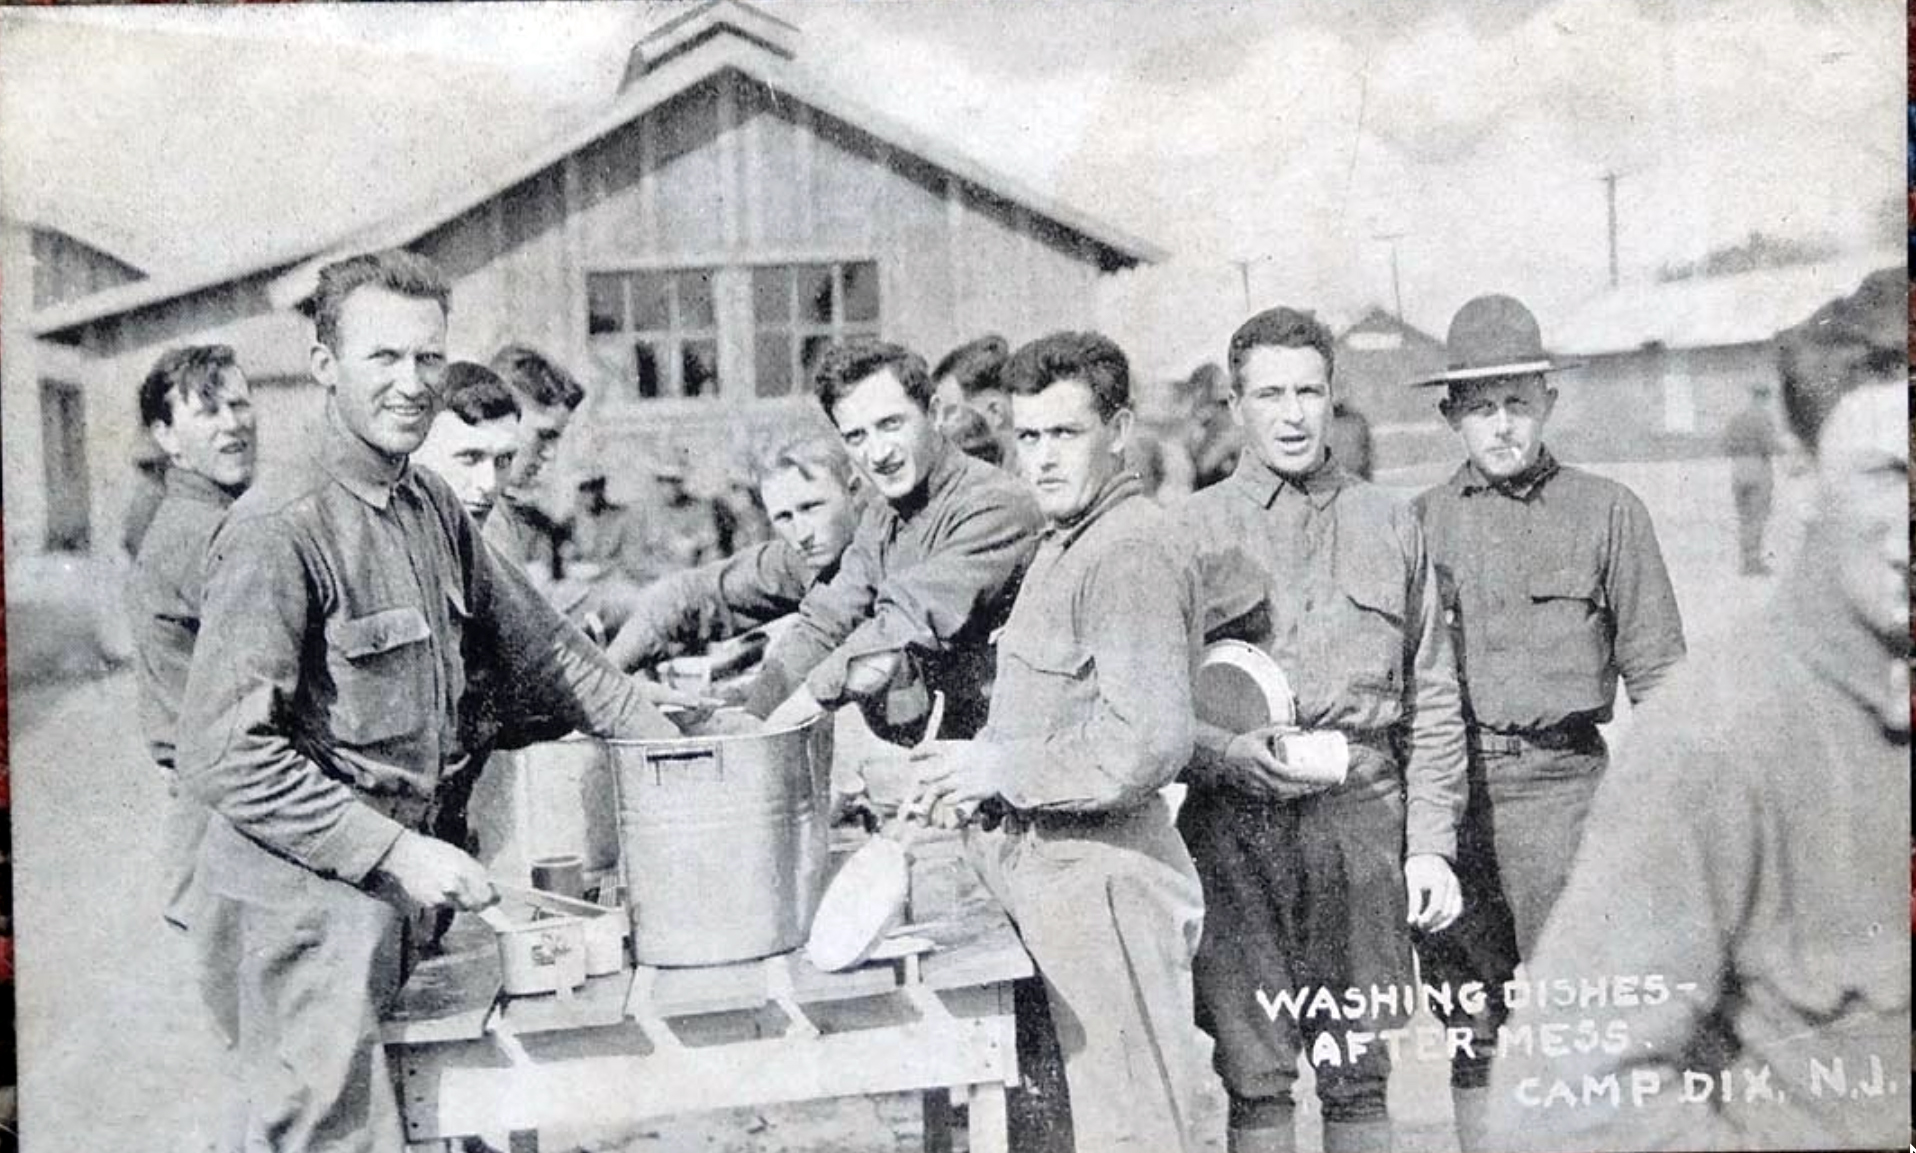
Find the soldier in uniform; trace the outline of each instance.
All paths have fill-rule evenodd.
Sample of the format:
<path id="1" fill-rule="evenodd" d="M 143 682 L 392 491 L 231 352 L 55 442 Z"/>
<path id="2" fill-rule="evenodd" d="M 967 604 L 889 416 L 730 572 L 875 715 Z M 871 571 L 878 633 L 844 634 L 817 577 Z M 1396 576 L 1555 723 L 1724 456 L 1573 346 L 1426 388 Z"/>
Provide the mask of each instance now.
<path id="1" fill-rule="evenodd" d="M 1279 307 L 1246 320 L 1229 342 L 1230 409 L 1246 443 L 1233 474 L 1180 506 L 1201 565 L 1207 636 L 1241 639 L 1266 650 L 1289 676 L 1299 727 L 1342 732 L 1351 756 L 1344 782 L 1325 789 L 1280 756 L 1269 728 L 1238 734 L 1200 722 L 1190 786 L 1178 820 L 1204 883 L 1207 928 L 1195 962 L 1199 1025 L 1216 1040 L 1214 1061 L 1230 1100 L 1228 1150 L 1251 1153 L 1295 1148 L 1292 1093 L 1300 1051 L 1313 1055 L 1329 1153 L 1388 1148 L 1388 1050 L 1351 1036 L 1401 1026 L 1410 1006 L 1400 1004 L 1356 1017 L 1265 1012 L 1271 998 L 1405 985 L 1411 980 L 1411 928 L 1438 931 L 1457 917 L 1461 900 L 1452 867 L 1464 797 L 1464 735 L 1452 654 L 1421 529 L 1410 507 L 1351 475 L 1325 447 L 1333 400 L 1333 337 L 1313 315 Z"/>
<path id="2" fill-rule="evenodd" d="M 560 531 L 554 519 L 535 504 L 564 434 L 586 393 L 563 367 L 539 351 L 523 344 L 508 344 L 494 355 L 489 366 L 514 391 L 520 407 L 520 440 L 502 501 L 487 521 L 485 537 L 501 554 L 528 572 L 542 588 L 563 576 L 558 550 Z"/>
<path id="3" fill-rule="evenodd" d="M 441 411 L 434 419 L 427 437 L 413 456 L 413 464 L 431 469 L 450 485 L 476 524 L 484 527 L 513 472 L 520 441 L 521 408 L 513 393 L 491 369 L 469 361 L 449 364 L 441 394 Z"/>
<path id="4" fill-rule="evenodd" d="M 812 586 L 832 580 L 863 508 L 848 457 L 832 433 L 808 428 L 766 444 L 753 463 L 757 485 L 777 538 L 716 562 L 661 579 L 642 591 L 606 655 L 627 672 L 653 664 L 679 650 L 722 639 L 792 613 Z"/>
<path id="5" fill-rule="evenodd" d="M 777 725 L 801 723 L 821 710 L 859 702 L 879 737 L 915 739 L 921 734 L 934 690 L 947 692 L 949 734 L 968 738 L 985 723 L 991 668 L 990 636 L 1003 621 L 1043 521 L 1030 491 L 1005 472 L 961 453 L 939 432 L 931 417 L 932 383 L 923 358 L 897 345 L 861 339 L 829 347 L 814 370 L 814 392 L 872 493 L 833 578 L 806 593 L 792 627 L 768 650 L 748 708 Z"/>
<path id="6" fill-rule="evenodd" d="M 182 793 L 176 777 L 177 723 L 200 624 L 203 568 L 213 536 L 231 504 L 252 482 L 255 464 L 255 425 L 249 385 L 230 346 L 203 344 L 164 353 L 140 385 L 140 417 L 153 442 L 165 454 L 164 491 L 137 549 L 131 587 L 139 677 L 142 727 L 152 756 L 166 777 L 172 795 L 162 831 L 167 921 L 186 929 L 192 916 L 191 882 L 206 818 L 206 808 Z"/>
<path id="7" fill-rule="evenodd" d="M 1011 357 L 1005 372 L 1019 444 L 1018 466 L 1049 521 L 1003 631 L 988 723 L 975 741 L 942 741 L 920 755 L 920 799 L 935 814 L 962 817 L 990 805 L 1003 822 L 967 831 L 966 847 L 986 883 L 1005 905 L 1044 980 L 1068 1086 L 1076 1147 L 1086 1153 L 1126 1150 L 1172 1153 L 1196 1148 L 1192 1114 L 1202 1062 L 1192 1019 L 1191 961 L 1203 920 L 1199 882 L 1158 790 L 1181 770 L 1192 750 L 1191 682 L 1201 642 L 1197 570 L 1168 517 L 1122 466 L 1131 420 L 1128 362 L 1114 343 L 1095 333 L 1058 333 L 1027 344 Z"/>
<path id="8" fill-rule="evenodd" d="M 1424 976 L 1456 990 L 1480 981 L 1487 993 L 1481 1013 L 1466 1013 L 1461 996 L 1437 1003 L 1448 1025 L 1473 1029 L 1473 1048 L 1453 1056 L 1450 1078 L 1460 1150 L 1482 1149 L 1489 1064 L 1505 1012 L 1502 988 L 1534 945 L 1563 885 L 1608 758 L 1598 726 L 1610 720 L 1619 679 L 1634 702 L 1644 700 L 1685 653 L 1679 612 L 1649 513 L 1628 487 L 1556 461 L 1543 439 L 1557 395 L 1545 375 L 1562 367 L 1544 353 L 1537 321 L 1514 297 L 1488 294 L 1464 304 L 1448 329 L 1448 370 L 1416 383 L 1448 389 L 1438 406 L 1463 443 L 1467 459 L 1448 480 L 1422 494 L 1416 502 L 1458 661 L 1470 752 L 1470 796 L 1457 857 L 1466 910 L 1458 924 L 1421 942 Z"/>
<path id="9" fill-rule="evenodd" d="M 480 908 L 496 899 L 484 867 L 460 849 L 426 833 L 446 775 L 466 766 L 471 728 L 462 722 L 469 674 L 486 669 L 500 692 L 497 735 L 510 738 L 518 721 L 617 737 L 667 737 L 677 732 L 580 633 L 557 616 L 514 566 L 495 557 L 444 480 L 409 463 L 435 416 L 445 369 L 448 282 L 426 259 L 398 250 L 348 258 L 320 270 L 310 371 L 329 397 L 307 455 L 254 486 L 232 509 L 211 547 L 200 635 L 180 716 L 180 780 L 214 814 L 201 847 L 200 880 L 219 902 L 221 933 L 200 940 L 207 974 L 222 979 L 237 1029 L 241 1075 L 233 1147 L 289 1152 L 398 1150 L 404 1142 L 378 1016 L 403 981 L 406 927 L 420 907 Z"/>
<path id="10" fill-rule="evenodd" d="M 1793 435 L 1811 456 L 1811 508 L 1800 552 L 1775 591 L 1716 651 L 1678 668 L 1641 713 L 1594 800 L 1583 849 L 1527 969 L 1526 983 L 1601 989 L 1605 1008 L 1528 1001 L 1512 1015 L 1511 1032 L 1576 1029 L 1579 1017 L 1615 1021 L 1626 1043 L 1503 1053 L 1492 1067 L 1493 1134 L 1506 1149 L 1875 1149 L 1900 1147 L 1912 1107 L 1904 1049 L 1910 1029 L 1910 945 L 1901 928 L 1910 893 L 1902 869 L 1910 799 L 1907 273 L 1900 267 L 1871 275 L 1853 295 L 1825 306 L 1779 339 L 1783 408 Z"/>

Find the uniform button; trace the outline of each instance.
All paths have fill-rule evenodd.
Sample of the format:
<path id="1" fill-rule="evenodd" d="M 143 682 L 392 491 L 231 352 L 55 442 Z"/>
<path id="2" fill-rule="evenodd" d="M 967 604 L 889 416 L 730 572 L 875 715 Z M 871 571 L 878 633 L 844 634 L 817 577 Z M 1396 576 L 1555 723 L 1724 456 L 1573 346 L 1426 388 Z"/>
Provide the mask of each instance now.
<path id="1" fill-rule="evenodd" d="M 1310 598 L 1306 598 L 1303 605 L 1304 612 L 1309 612 L 1314 611 L 1314 599 Z"/>

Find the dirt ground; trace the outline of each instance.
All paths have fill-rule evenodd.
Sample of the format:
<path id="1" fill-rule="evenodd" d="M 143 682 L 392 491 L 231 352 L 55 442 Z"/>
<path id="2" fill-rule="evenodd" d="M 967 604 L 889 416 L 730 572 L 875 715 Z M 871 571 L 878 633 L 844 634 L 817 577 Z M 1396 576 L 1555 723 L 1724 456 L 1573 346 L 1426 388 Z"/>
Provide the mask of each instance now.
<path id="1" fill-rule="evenodd" d="M 133 678 L 124 671 L 91 680 L 17 688 L 11 704 L 19 972 L 23 1149 L 48 1153 L 123 1153 L 129 1149 L 197 1152 L 210 1148 L 220 1093 L 221 1052 L 195 998 L 185 942 L 161 923 L 156 873 L 157 819 L 165 789 L 139 743 Z M 915 1097 L 850 1098 L 795 1107 L 672 1118 L 633 1130 L 549 1136 L 544 1148 L 619 1153 L 768 1150 L 844 1153 L 916 1149 L 921 1129 Z M 1599 468 L 1635 487 L 1651 508 L 1677 584 L 1693 652 L 1728 643 L 1737 614 L 1758 605 L 1774 580 L 1737 577 L 1726 465 L 1721 461 Z M 1404 1062 L 1393 1080 L 1392 1097 L 1405 1151 L 1439 1150 L 1448 1146 L 1449 1106 L 1441 1064 Z M 1787 556 L 1798 496 L 1785 488 L 1771 532 L 1772 550 Z M 1221 1148 L 1222 1109 L 1214 1090 L 1200 1119 L 1211 1148 Z M 1303 1147 L 1316 1149 L 1315 1109 L 1306 1107 Z M 1399 481 L 1427 484 L 1429 469 Z M 1613 742 L 1627 733 L 1627 717 L 1612 730 Z"/>

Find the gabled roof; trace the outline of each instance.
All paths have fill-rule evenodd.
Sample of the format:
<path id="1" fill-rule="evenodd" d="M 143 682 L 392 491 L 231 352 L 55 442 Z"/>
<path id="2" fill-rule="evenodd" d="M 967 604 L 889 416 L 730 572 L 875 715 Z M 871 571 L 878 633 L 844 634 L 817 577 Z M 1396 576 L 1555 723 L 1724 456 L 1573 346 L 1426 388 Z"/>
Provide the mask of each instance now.
<path id="1" fill-rule="evenodd" d="M 1907 257 L 1894 249 L 1852 255 L 1812 264 L 1760 269 L 1735 275 L 1620 286 L 1587 302 L 1549 332 L 1551 350 L 1566 355 L 1597 355 L 1630 351 L 1654 344 L 1669 348 L 1708 348 L 1760 343 L 1804 318 L 1825 302 L 1853 291 L 1870 272 L 1883 267 L 1901 267 Z"/>
<path id="2" fill-rule="evenodd" d="M 1442 347 L 1441 341 L 1378 305 L 1371 305 L 1358 319 L 1343 330 L 1337 337 L 1340 344 L 1350 344 L 1362 351 L 1378 350 L 1381 346 L 1363 347 L 1367 336 L 1398 336 L 1400 340 L 1414 345 Z"/>
<path id="3" fill-rule="evenodd" d="M 210 273 L 112 290 L 35 316 L 33 330 L 42 337 L 248 277 L 272 274 L 269 296 L 275 307 L 291 307 L 311 295 L 320 266 L 347 255 L 409 244 L 616 131 L 683 92 L 730 69 L 852 125 L 892 147 L 921 158 L 974 189 L 1018 205 L 1103 249 L 1113 263 L 1125 266 L 1161 261 L 1168 253 L 1149 242 L 1081 212 L 841 94 L 790 59 L 762 33 L 743 31 L 741 11 L 768 22 L 773 19 L 733 0 L 715 0 L 656 29 L 646 41 L 665 36 L 673 48 L 648 60 L 642 73 L 631 77 L 609 109 L 499 168 L 494 179 L 339 238 L 323 246 L 278 253 Z"/>

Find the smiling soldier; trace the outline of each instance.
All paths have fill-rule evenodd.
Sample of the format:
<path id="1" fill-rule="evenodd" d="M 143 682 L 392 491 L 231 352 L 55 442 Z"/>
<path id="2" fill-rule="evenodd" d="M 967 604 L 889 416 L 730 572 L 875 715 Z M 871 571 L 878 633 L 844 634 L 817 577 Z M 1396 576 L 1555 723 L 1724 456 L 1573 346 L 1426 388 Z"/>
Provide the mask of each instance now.
<path id="1" fill-rule="evenodd" d="M 989 638 L 1004 618 L 1043 521 L 1029 490 L 1003 471 L 960 453 L 939 431 L 931 414 L 933 386 L 923 358 L 895 344 L 863 340 L 834 345 L 822 355 L 813 375 L 814 392 L 875 498 L 868 502 L 833 578 L 806 593 L 793 626 L 769 649 L 748 707 L 775 727 L 803 722 L 822 710 L 857 701 L 880 737 L 917 739 L 935 690 L 947 693 L 949 735 L 969 738 L 985 721 L 992 658 Z"/>
<path id="2" fill-rule="evenodd" d="M 1192 1020 L 1191 964 L 1204 909 L 1195 871 L 1158 792 L 1185 765 L 1192 747 L 1191 683 L 1200 642 L 1197 570 L 1173 523 L 1122 465 L 1132 421 L 1128 364 L 1119 347 L 1096 333 L 1057 333 L 1026 345 L 1010 358 L 1004 373 L 1018 445 L 1017 465 L 1049 523 L 1002 633 L 988 724 L 975 741 L 940 742 L 920 757 L 921 800 L 935 814 L 961 818 L 986 804 L 1005 816 L 996 829 L 967 831 L 967 851 L 1016 924 L 1045 984 L 1067 1080 L 1076 1148 L 1084 1151 L 1193 1149 L 1192 1112 L 1201 1059 Z"/>
<path id="3" fill-rule="evenodd" d="M 1417 383 L 1448 388 L 1439 406 L 1469 457 L 1448 480 L 1417 498 L 1458 660 L 1470 752 L 1470 799 L 1459 837 L 1459 869 L 1467 910 L 1458 924 L 1419 945 L 1426 976 L 1455 987 L 1479 981 L 1491 994 L 1475 1016 L 1454 1005 L 1445 1023 L 1474 1030 L 1473 1054 L 1453 1058 L 1451 1075 L 1459 1148 L 1467 1153 L 1482 1148 L 1491 1047 L 1506 1015 L 1501 989 L 1534 946 L 1577 852 L 1585 816 L 1608 760 L 1599 725 L 1610 720 L 1620 678 L 1634 703 L 1643 700 L 1686 652 L 1678 609 L 1649 513 L 1624 485 L 1556 462 L 1542 438 L 1558 396 L 1544 375 L 1562 368 L 1545 355 L 1537 322 L 1519 300 L 1488 294 L 1461 307 L 1448 332 L 1449 369 Z"/>
<path id="4" fill-rule="evenodd" d="M 184 929 L 192 918 L 191 880 L 206 819 L 205 807 L 180 793 L 176 776 L 177 723 L 200 623 L 204 565 L 211 541 L 227 509 L 252 481 L 255 464 L 255 425 L 249 385 L 230 346 L 210 345 L 176 349 L 161 356 L 142 383 L 139 398 L 141 421 L 167 458 L 163 496 L 138 550 L 131 589 L 135 613 L 142 724 L 150 752 L 173 790 L 163 833 L 167 920 Z"/>
<path id="5" fill-rule="evenodd" d="M 623 676 L 536 594 L 516 567 L 495 557 L 445 481 L 408 463 L 434 419 L 446 370 L 447 282 L 423 257 L 396 251 L 344 259 L 319 271 L 310 372 L 327 391 L 327 410 L 308 453 L 237 501 L 215 539 L 208 565 L 203 624 L 181 713 L 180 780 L 215 813 L 201 847 L 200 878 L 218 900 L 220 933 L 201 937 L 203 968 L 223 989 L 238 1026 L 240 1077 L 232 1147 L 292 1151 L 397 1151 L 404 1141 L 380 1035 L 379 1012 L 402 982 L 408 914 L 421 907 L 480 908 L 496 898 L 484 868 L 459 848 L 425 833 L 448 773 L 469 759 L 460 718 L 471 673 L 513 688 L 500 721 L 508 728 L 522 714 L 607 736 L 656 737 L 677 735 Z"/>
<path id="6" fill-rule="evenodd" d="M 1390 1135 L 1385 1093 L 1390 1064 L 1386 1049 L 1347 1047 L 1343 1034 L 1395 1027 L 1401 1019 L 1269 1018 L 1259 999 L 1312 990 L 1402 986 L 1412 978 L 1410 929 L 1439 930 L 1457 917 L 1461 900 L 1451 864 L 1464 797 L 1464 738 L 1452 656 L 1421 531 L 1410 508 L 1348 472 L 1326 447 L 1333 402 L 1333 340 L 1312 314 L 1279 307 L 1252 317 L 1233 334 L 1228 351 L 1233 419 L 1244 429 L 1246 448 L 1230 478 L 1188 499 L 1181 509 L 1199 550 L 1208 632 L 1257 644 L 1288 674 L 1300 727 L 1341 732 L 1351 751 L 1346 779 L 1329 789 L 1278 755 L 1270 728 L 1237 734 L 1200 722 L 1189 793 L 1178 819 L 1204 882 L 1208 927 L 1195 964 L 1199 1024 L 1216 1039 L 1214 1061 L 1231 1101 L 1227 1147 L 1234 1153 L 1293 1149 L 1293 1091 L 1300 1051 L 1320 1052 L 1322 1039 L 1354 1059 L 1316 1067 L 1327 1152 L 1387 1149 Z"/>

